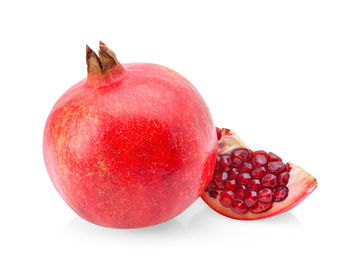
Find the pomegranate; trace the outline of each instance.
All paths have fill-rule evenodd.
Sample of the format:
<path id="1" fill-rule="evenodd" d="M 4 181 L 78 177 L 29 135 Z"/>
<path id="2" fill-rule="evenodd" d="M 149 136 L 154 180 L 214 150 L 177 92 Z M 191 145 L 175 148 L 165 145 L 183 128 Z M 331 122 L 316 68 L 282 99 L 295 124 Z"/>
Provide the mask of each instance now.
<path id="1" fill-rule="evenodd" d="M 44 130 L 43 147 L 45 163 L 50 177 L 58 192 L 69 206 L 79 215 L 89 221 L 102 226 L 117 228 L 136 228 L 157 224 L 170 219 L 181 213 L 201 195 L 212 177 L 215 166 L 217 151 L 217 141 L 215 129 L 209 110 L 200 95 L 191 83 L 175 71 L 160 65 L 141 63 L 120 64 L 115 55 L 106 45 L 100 42 L 99 56 L 87 46 L 86 57 L 88 74 L 87 78 L 72 86 L 57 102 L 50 113 Z"/>
<path id="2" fill-rule="evenodd" d="M 273 153 L 268 153 L 262 150 L 255 151 L 251 151 L 234 132 L 228 129 L 221 129 L 217 128 L 218 148 L 218 153 L 215 171 L 213 178 L 203 194 L 202 198 L 212 209 L 225 216 L 236 219 L 247 220 L 261 219 L 276 215 L 287 211 L 293 208 L 308 196 L 317 187 L 317 182 L 315 178 L 298 166 L 292 163 L 284 164 L 279 156 Z"/>

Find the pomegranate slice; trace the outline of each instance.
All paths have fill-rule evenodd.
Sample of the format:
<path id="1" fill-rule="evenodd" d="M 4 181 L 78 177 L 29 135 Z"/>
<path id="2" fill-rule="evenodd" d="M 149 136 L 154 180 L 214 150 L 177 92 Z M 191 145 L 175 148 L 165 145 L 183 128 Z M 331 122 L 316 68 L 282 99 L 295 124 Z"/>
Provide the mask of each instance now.
<path id="1" fill-rule="evenodd" d="M 233 131 L 228 129 L 221 129 L 217 128 L 218 144 L 218 154 L 215 172 L 213 179 L 209 184 L 201 198 L 214 210 L 223 215 L 234 219 L 247 220 L 253 220 L 266 218 L 283 213 L 293 208 L 303 200 L 317 187 L 317 183 L 316 179 L 300 167 L 290 162 L 284 164 L 279 156 L 273 153 L 268 153 L 262 150 L 256 151 L 251 151 Z"/>

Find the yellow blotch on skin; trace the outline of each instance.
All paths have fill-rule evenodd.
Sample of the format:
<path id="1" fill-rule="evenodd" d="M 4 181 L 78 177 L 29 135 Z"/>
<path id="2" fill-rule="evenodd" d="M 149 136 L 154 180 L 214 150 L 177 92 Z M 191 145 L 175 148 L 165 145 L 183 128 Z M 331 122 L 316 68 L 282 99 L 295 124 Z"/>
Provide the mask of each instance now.
<path id="1" fill-rule="evenodd" d="M 101 177 L 109 174 L 109 170 L 108 166 L 104 160 L 98 160 L 96 164 L 94 165 L 99 169 L 98 171 L 98 175 Z"/>
<path id="2" fill-rule="evenodd" d="M 66 128 L 65 126 L 67 122 L 69 119 L 69 115 L 64 115 L 61 122 L 60 123 L 56 123 L 55 126 L 54 131 L 53 138 L 56 138 L 56 142 L 55 140 L 56 146 L 56 150 L 59 155 L 62 151 L 62 148 L 65 143 L 66 139 Z"/>
<path id="3" fill-rule="evenodd" d="M 153 123 L 156 128 L 160 128 L 160 127 L 154 120 Z"/>
<path id="4" fill-rule="evenodd" d="M 98 168 L 104 171 L 107 171 L 108 169 L 104 161 L 99 160 L 96 165 Z"/>

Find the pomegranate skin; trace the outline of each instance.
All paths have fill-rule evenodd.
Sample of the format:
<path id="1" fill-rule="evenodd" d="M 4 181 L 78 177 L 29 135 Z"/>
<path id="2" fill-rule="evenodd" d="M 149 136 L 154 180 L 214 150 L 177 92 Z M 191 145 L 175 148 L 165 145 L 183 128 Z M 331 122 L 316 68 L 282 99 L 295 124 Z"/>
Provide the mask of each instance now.
<path id="1" fill-rule="evenodd" d="M 215 167 L 217 151 L 217 138 L 214 125 L 209 111 L 205 103 L 193 85 L 179 74 L 168 68 L 154 64 L 135 63 L 123 65 L 124 71 L 115 75 L 107 81 L 91 77 L 78 83 L 65 92 L 52 109 L 45 126 L 43 142 L 44 159 L 50 177 L 56 189 L 68 205 L 79 215 L 88 221 L 105 227 L 122 228 L 139 228 L 164 222 L 178 215 L 193 203 L 203 192 L 212 177 Z M 95 87 L 92 83 L 98 83 Z"/>

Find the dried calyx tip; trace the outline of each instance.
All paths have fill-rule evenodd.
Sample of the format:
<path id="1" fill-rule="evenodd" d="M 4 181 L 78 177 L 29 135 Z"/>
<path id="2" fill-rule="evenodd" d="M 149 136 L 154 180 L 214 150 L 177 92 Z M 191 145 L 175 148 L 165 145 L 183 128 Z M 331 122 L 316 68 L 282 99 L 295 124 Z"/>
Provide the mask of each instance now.
<path id="1" fill-rule="evenodd" d="M 102 65 L 104 73 L 105 72 L 118 65 L 120 65 L 113 51 L 108 48 L 101 40 L 100 43 L 99 55 Z"/>
<path id="2" fill-rule="evenodd" d="M 99 45 L 101 51 L 103 48 L 105 50 L 109 50 L 109 49 L 106 45 L 106 44 L 101 41 L 99 41 Z"/>
<path id="3" fill-rule="evenodd" d="M 108 48 L 102 41 L 100 41 L 99 46 L 99 55 L 97 55 L 87 44 L 86 47 L 86 60 L 88 68 L 88 73 L 92 73 L 90 72 L 96 73 L 105 74 L 112 70 L 112 69 L 116 69 L 120 71 L 124 71 L 121 65 L 118 61 L 113 51 Z"/>
<path id="4" fill-rule="evenodd" d="M 94 51 L 87 45 L 86 46 L 86 60 L 88 71 L 88 73 L 103 73 L 102 65 L 100 59 Z"/>

